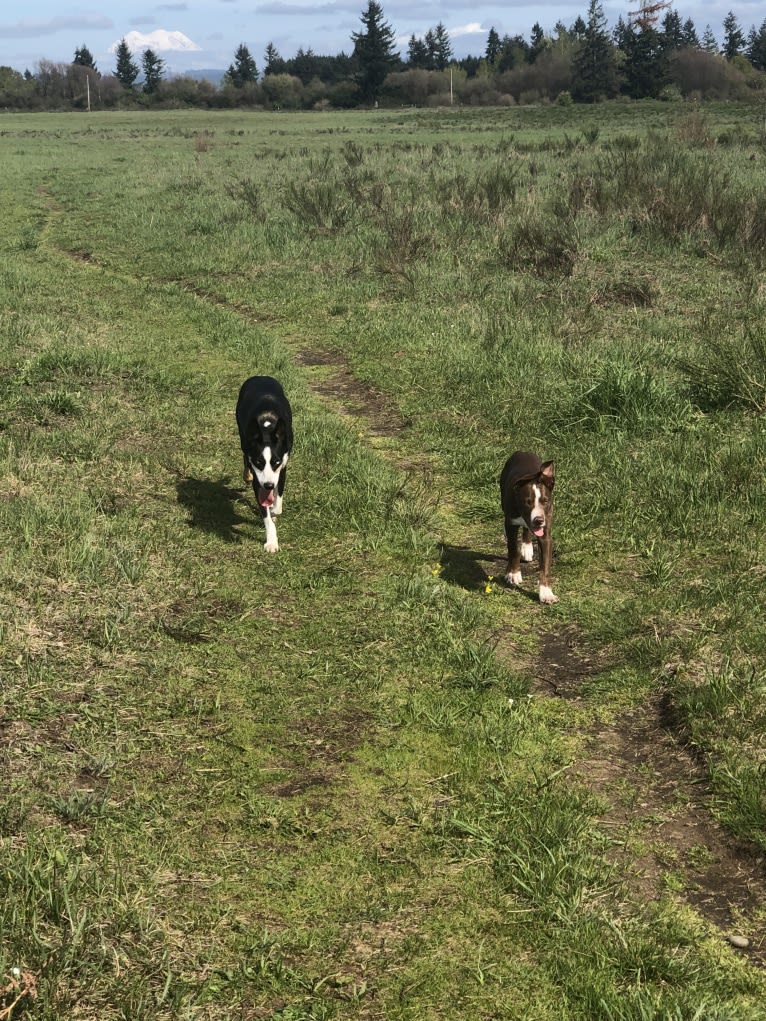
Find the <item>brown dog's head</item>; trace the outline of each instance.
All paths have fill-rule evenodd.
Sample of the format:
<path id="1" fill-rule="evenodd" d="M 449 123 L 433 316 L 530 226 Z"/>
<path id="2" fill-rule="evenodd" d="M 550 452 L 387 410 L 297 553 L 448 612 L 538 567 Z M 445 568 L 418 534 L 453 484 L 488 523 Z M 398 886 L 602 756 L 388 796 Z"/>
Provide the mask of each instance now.
<path id="1" fill-rule="evenodd" d="M 554 462 L 549 461 L 542 464 L 535 476 L 518 479 L 516 483 L 516 501 L 522 517 L 529 530 L 538 538 L 543 538 L 550 529 L 552 521 L 552 496 L 555 480 Z"/>

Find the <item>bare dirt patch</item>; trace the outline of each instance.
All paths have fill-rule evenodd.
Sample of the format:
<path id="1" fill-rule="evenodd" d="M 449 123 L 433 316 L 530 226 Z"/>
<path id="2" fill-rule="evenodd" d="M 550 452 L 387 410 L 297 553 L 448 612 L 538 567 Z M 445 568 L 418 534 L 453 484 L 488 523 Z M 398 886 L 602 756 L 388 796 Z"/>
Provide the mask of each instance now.
<path id="1" fill-rule="evenodd" d="M 572 774 L 607 803 L 601 822 L 615 837 L 614 859 L 625 864 L 632 888 L 651 901 L 670 894 L 685 900 L 736 945 L 743 937 L 749 945 L 737 948 L 754 964 L 766 967 L 766 937 L 759 914 L 766 903 L 766 863 L 753 849 L 738 842 L 715 821 L 705 771 L 677 728 L 668 698 L 660 693 L 644 706 L 630 709 L 612 723 L 595 725 L 585 739 L 585 756 L 574 764 Z M 543 637 L 533 671 L 533 688 L 542 695 L 586 701 L 583 684 L 608 665 L 601 653 L 588 651 L 573 628 L 548 631 Z"/>
<path id="2" fill-rule="evenodd" d="M 295 360 L 300 366 L 324 368 L 324 373 L 309 380 L 309 386 L 319 396 L 330 401 L 342 415 L 363 419 L 368 433 L 376 437 L 390 437 L 399 435 L 410 426 L 410 422 L 402 417 L 389 399 L 369 385 L 357 379 L 353 374 L 346 360 L 340 353 L 314 349 L 302 349 L 295 352 Z"/>
<path id="3" fill-rule="evenodd" d="M 285 746 L 292 754 L 295 760 L 284 764 L 284 768 L 292 773 L 289 777 L 263 789 L 275 796 L 289 798 L 301 795 L 313 788 L 332 786 L 341 777 L 343 766 L 353 758 L 354 751 L 370 737 L 371 714 L 363 710 L 348 709 L 337 713 L 325 713 L 320 716 L 296 720 L 292 726 L 292 736 L 285 742 Z"/>

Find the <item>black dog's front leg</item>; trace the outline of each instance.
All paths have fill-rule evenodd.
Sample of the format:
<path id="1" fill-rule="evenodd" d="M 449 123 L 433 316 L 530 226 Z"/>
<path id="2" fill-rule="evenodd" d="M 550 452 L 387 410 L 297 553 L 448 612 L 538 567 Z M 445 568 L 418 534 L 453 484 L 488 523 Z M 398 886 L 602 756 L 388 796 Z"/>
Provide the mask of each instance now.
<path id="1" fill-rule="evenodd" d="M 265 529 L 266 535 L 266 540 L 264 544 L 265 551 L 270 552 L 278 552 L 279 548 L 276 528 L 272 514 L 272 508 L 262 506 L 258 498 L 259 487 L 255 479 L 253 485 L 257 505 L 261 515 Z"/>

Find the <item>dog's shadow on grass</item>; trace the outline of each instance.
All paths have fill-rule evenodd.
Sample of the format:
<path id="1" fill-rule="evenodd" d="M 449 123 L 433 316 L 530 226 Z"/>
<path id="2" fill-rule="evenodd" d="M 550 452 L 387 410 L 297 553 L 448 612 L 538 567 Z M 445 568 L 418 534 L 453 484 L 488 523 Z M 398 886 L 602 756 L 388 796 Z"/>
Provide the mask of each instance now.
<path id="1" fill-rule="evenodd" d="M 176 486 L 179 504 L 186 508 L 189 516 L 187 522 L 189 526 L 211 533 L 228 542 L 239 542 L 242 538 L 237 530 L 238 525 L 251 522 L 253 518 L 244 516 L 238 512 L 238 505 L 243 501 L 242 490 L 228 486 L 225 479 L 202 479 L 184 476 L 177 481 Z"/>
<path id="2" fill-rule="evenodd" d="M 504 579 L 506 564 L 506 557 L 493 553 L 484 552 L 467 547 L 442 544 L 440 561 L 442 568 L 441 577 L 446 581 L 470 591 L 475 591 L 492 581 L 511 592 L 516 592 L 536 602 L 538 597 L 536 592 L 519 589 L 508 586 Z M 522 566 L 526 574 L 528 570 L 527 564 Z"/>
<path id="3" fill-rule="evenodd" d="M 443 544 L 441 548 L 440 562 L 442 567 L 441 577 L 446 581 L 472 591 L 495 576 L 500 561 L 496 554 L 484 552 L 468 547 Z"/>

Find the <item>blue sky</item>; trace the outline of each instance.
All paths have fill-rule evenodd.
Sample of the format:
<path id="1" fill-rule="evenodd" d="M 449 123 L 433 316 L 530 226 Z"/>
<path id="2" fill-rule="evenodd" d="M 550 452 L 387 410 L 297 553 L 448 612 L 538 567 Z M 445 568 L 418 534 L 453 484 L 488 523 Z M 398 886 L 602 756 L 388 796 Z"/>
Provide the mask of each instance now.
<path id="1" fill-rule="evenodd" d="M 283 57 L 292 57 L 300 46 L 322 55 L 351 51 L 351 33 L 360 29 L 360 15 L 368 0 L 170 0 L 158 3 L 147 0 L 114 0 L 100 4 L 82 0 L 32 0 L 29 7 L 4 4 L 0 17 L 0 65 L 34 71 L 38 61 L 71 62 L 76 48 L 86 44 L 102 73 L 114 72 L 114 45 L 124 37 L 136 58 L 149 46 L 163 58 L 169 72 L 228 67 L 239 44 L 245 42 L 260 69 L 266 44 L 272 41 Z M 586 16 L 588 0 L 503 3 L 493 0 L 477 5 L 465 0 L 429 0 L 416 4 L 402 0 L 381 0 L 385 17 L 394 29 L 405 53 L 410 35 L 421 35 L 441 21 L 448 29 L 456 56 L 483 53 L 490 26 L 501 34 L 528 36 L 536 20 L 549 32 L 560 19 L 569 27 L 578 15 Z M 683 19 L 692 17 L 700 37 L 709 23 L 719 43 L 723 40 L 722 23 L 728 11 L 733 10 L 746 34 L 752 25 L 760 26 L 766 16 L 764 1 L 734 3 L 729 0 L 690 0 L 673 5 Z M 601 0 L 610 27 L 641 1 L 624 6 Z"/>

